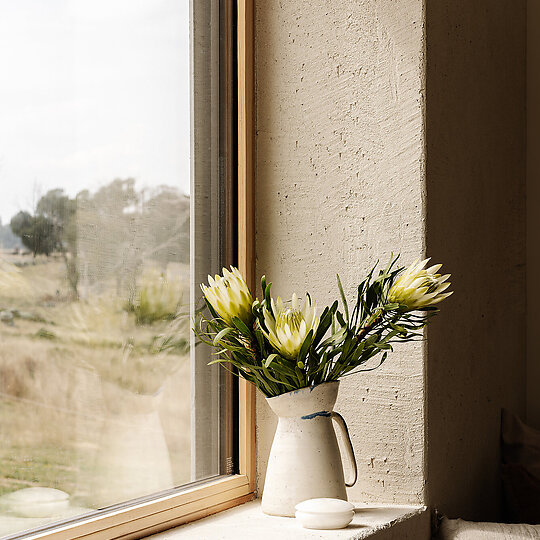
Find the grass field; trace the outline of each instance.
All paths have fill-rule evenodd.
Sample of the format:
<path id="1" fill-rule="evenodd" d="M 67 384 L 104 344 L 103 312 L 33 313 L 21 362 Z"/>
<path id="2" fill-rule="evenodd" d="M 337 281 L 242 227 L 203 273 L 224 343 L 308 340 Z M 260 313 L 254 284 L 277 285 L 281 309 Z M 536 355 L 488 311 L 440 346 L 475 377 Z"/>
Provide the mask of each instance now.
<path id="1" fill-rule="evenodd" d="M 65 280 L 65 267 L 61 258 L 0 254 L 0 328 L 0 495 L 26 487 L 41 486 L 58 488 L 70 494 L 74 504 L 94 508 L 190 481 L 190 377 L 187 344 L 189 329 L 185 316 L 153 320 L 149 316 L 142 325 L 140 315 L 126 307 L 126 302 L 115 295 L 114 284 L 101 284 L 100 296 L 89 294 L 82 300 L 74 300 Z M 115 486 L 107 476 L 113 468 L 122 485 Z M 159 285 L 148 289 L 158 294 L 173 294 Z M 186 276 L 186 268 L 170 268 L 172 274 Z M 186 282 L 177 281 L 176 290 Z"/>

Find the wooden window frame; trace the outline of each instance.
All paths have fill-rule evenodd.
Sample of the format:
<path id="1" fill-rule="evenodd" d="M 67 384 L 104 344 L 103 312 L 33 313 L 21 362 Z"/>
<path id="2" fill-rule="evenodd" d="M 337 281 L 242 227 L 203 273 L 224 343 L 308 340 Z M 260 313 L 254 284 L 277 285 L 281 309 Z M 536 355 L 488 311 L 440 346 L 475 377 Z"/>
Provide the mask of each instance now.
<path id="1" fill-rule="evenodd" d="M 132 505 L 118 509 L 105 510 L 50 529 L 24 534 L 25 539 L 69 540 L 82 539 L 87 540 L 136 539 L 192 521 L 246 502 L 255 498 L 256 466 L 255 443 L 255 388 L 242 378 L 238 380 L 238 474 L 229 475 Z M 254 228 L 254 27 L 253 0 L 236 0 L 237 12 L 237 79 L 238 99 L 238 225 L 238 266 L 252 290 L 254 290 L 255 263 Z"/>

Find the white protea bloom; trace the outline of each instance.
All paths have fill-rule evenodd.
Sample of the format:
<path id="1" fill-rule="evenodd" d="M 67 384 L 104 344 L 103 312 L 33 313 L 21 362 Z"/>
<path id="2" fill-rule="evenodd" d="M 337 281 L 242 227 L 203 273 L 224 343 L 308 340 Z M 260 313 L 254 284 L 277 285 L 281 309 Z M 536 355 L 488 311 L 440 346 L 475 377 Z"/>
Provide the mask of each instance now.
<path id="1" fill-rule="evenodd" d="M 431 306 L 440 302 L 452 294 L 452 292 L 445 292 L 451 284 L 447 281 L 451 274 L 442 275 L 435 273 L 441 268 L 441 264 L 434 265 L 426 269 L 425 267 L 430 259 L 426 259 L 423 261 L 416 261 L 406 269 L 404 273 L 398 277 L 390 289 L 388 297 L 389 302 L 404 305 L 410 310 L 414 310 Z"/>
<path id="2" fill-rule="evenodd" d="M 237 268 L 231 266 L 231 270 L 223 269 L 223 276 L 215 275 L 215 279 L 208 275 L 209 286 L 201 285 L 201 288 L 205 297 L 214 309 L 225 322 L 231 326 L 233 317 L 237 317 L 249 326 L 253 320 L 252 305 L 253 299 L 250 291 L 241 274 Z"/>
<path id="3" fill-rule="evenodd" d="M 311 329 L 315 333 L 319 323 L 319 317 L 316 317 L 316 301 L 312 305 L 310 297 L 307 297 L 301 310 L 299 306 L 299 300 L 296 294 L 293 294 L 290 305 L 284 302 L 279 296 L 277 301 L 271 300 L 272 308 L 275 318 L 265 306 L 263 313 L 268 332 L 263 331 L 270 342 L 280 353 L 284 357 L 295 360 L 308 334 Z"/>

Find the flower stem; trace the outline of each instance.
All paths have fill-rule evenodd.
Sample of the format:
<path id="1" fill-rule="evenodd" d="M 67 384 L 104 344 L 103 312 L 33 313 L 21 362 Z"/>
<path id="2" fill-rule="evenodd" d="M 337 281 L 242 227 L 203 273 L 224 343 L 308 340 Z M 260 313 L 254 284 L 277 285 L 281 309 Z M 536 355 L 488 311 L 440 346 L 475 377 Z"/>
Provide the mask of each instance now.
<path id="1" fill-rule="evenodd" d="M 380 323 L 383 318 L 383 310 L 379 309 L 372 322 L 363 326 L 356 335 L 356 340 L 358 344 L 370 332 Z"/>

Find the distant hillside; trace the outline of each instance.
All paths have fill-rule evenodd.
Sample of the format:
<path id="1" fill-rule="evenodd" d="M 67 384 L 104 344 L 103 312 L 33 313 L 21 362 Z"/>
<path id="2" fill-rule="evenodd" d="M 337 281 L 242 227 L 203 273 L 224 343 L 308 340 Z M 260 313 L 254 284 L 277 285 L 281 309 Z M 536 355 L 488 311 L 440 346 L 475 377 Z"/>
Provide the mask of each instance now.
<path id="1" fill-rule="evenodd" d="M 22 248 L 23 246 L 21 242 L 19 237 L 15 236 L 12 231 L 9 224 L 2 225 L 0 221 L 0 249 L 7 249 Z"/>

